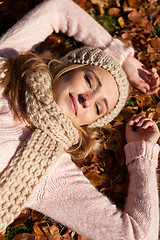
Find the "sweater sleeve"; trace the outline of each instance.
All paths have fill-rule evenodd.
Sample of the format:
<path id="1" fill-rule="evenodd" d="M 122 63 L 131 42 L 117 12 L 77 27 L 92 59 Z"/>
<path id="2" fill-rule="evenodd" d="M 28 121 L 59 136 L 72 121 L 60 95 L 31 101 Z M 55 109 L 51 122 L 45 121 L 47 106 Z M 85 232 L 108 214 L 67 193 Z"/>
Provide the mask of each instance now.
<path id="1" fill-rule="evenodd" d="M 54 31 L 57 33 L 60 31 L 68 35 L 73 37 L 77 40 L 89 46 L 98 47 L 102 49 L 107 53 L 112 56 L 121 64 L 128 55 L 130 53 L 134 54 L 133 48 L 125 46 L 119 39 L 113 39 L 109 33 L 97 22 L 87 13 L 81 8 L 71 0 L 49 0 L 42 3 L 35 8 L 30 12 L 10 29 L 1 37 L 0 42 L 0 55 L 4 57 L 10 57 L 19 53 L 34 50 L 37 45 L 43 41 Z"/>
<path id="2" fill-rule="evenodd" d="M 130 183 L 128 197 L 126 202 L 124 211 L 119 210 L 109 199 L 95 189 L 71 160 L 69 154 L 64 154 L 52 170 L 50 174 L 43 183 L 37 192 L 33 194 L 26 206 L 37 210 L 70 228 L 91 240 L 102 240 L 106 239 L 115 240 L 142 240 L 158 239 L 159 214 L 158 207 L 158 193 L 155 167 L 156 169 L 159 149 L 159 145 L 149 142 L 141 141 L 143 142 L 138 142 L 127 144 L 125 148 L 127 163 L 130 174 Z"/>

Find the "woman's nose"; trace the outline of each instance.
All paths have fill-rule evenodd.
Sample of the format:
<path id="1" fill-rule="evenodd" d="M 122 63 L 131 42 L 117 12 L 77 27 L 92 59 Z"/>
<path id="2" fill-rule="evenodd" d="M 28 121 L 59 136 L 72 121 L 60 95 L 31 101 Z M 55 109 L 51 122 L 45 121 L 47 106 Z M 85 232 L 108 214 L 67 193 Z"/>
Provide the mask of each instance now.
<path id="1" fill-rule="evenodd" d="M 93 105 L 94 97 L 91 93 L 90 95 L 84 94 L 78 94 L 78 100 L 80 104 L 81 104 L 83 108 L 85 108 L 91 105 L 92 103 Z"/>

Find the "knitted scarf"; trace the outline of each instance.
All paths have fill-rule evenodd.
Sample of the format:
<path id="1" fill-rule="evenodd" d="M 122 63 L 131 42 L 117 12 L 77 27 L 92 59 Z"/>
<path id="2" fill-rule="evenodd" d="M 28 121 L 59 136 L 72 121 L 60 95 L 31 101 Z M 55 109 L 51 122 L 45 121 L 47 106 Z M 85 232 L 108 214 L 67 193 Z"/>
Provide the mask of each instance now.
<path id="1" fill-rule="evenodd" d="M 53 99 L 53 95 L 51 85 L 51 79 L 49 73 L 43 74 L 35 72 L 27 77 L 26 84 L 25 100 L 27 105 L 27 111 L 30 121 L 34 127 L 34 131 L 22 145 L 5 170 L 2 174 L 0 178 L 0 232 L 4 230 L 20 213 L 29 197 L 48 172 L 53 164 L 57 161 L 65 149 L 67 149 L 78 141 L 78 132 L 75 128 L 70 120 L 63 113 Z"/>

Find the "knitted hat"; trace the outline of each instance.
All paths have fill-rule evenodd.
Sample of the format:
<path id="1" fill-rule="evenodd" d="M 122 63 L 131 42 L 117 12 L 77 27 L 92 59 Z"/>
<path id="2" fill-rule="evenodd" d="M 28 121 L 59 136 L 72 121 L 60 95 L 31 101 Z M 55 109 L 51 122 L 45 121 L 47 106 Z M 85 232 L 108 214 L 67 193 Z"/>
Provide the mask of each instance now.
<path id="1" fill-rule="evenodd" d="M 89 127 L 101 127 L 110 122 L 118 115 L 124 106 L 126 102 L 128 95 L 129 81 L 128 83 L 127 77 L 121 66 L 119 64 L 115 59 L 108 55 L 103 51 L 97 48 L 97 49 L 89 47 L 82 47 L 84 48 L 77 49 L 69 53 L 64 57 L 61 59 L 69 63 L 80 64 L 86 64 L 101 67 L 109 71 L 114 78 L 117 84 L 119 92 L 119 98 L 117 103 L 113 110 L 108 114 L 105 115 L 89 125 Z"/>

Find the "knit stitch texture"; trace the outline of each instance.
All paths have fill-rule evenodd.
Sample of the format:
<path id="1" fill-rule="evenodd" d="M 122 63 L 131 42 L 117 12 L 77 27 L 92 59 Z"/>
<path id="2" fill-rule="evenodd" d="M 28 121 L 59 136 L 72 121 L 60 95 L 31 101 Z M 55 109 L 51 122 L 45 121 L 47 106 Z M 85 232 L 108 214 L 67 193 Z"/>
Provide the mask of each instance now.
<path id="1" fill-rule="evenodd" d="M 30 195 L 34 190 L 43 177 L 49 170 L 52 164 L 57 160 L 58 160 L 64 150 L 67 149 L 78 141 L 78 131 L 60 109 L 54 100 L 51 85 L 51 79 L 49 74 L 33 72 L 32 74 L 28 75 L 26 82 L 26 86 L 25 99 L 27 107 L 27 112 L 30 118 L 30 122 L 32 123 L 34 130 L 22 145 L 11 162 L 3 172 L 0 179 L 0 191 L 4 193 L 0 195 L 0 231 L 4 230 L 20 213 L 24 204 Z"/>

